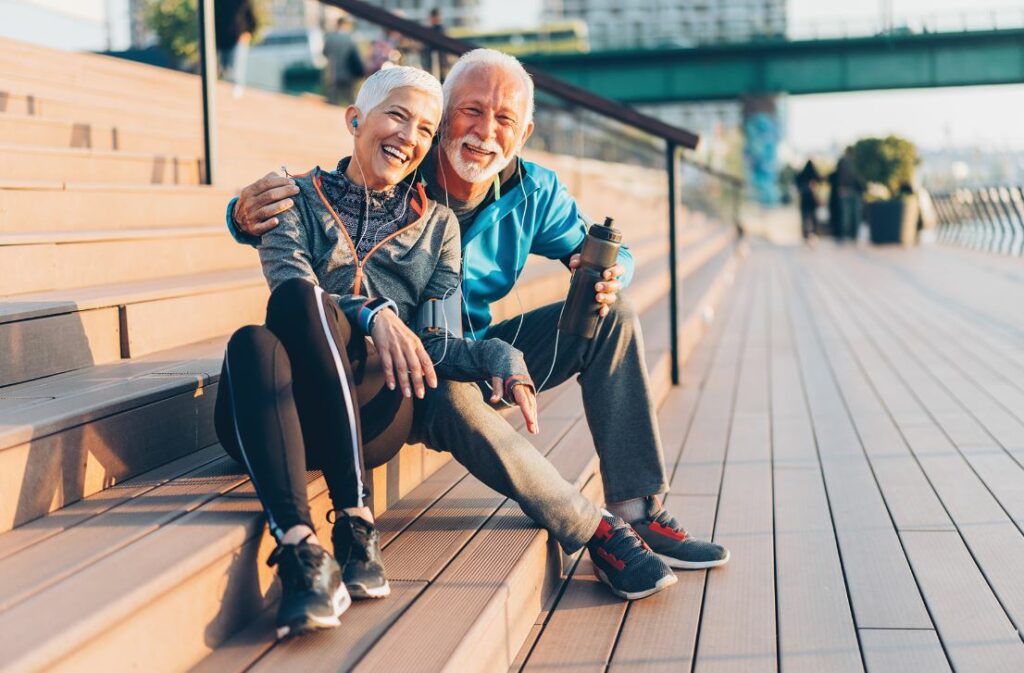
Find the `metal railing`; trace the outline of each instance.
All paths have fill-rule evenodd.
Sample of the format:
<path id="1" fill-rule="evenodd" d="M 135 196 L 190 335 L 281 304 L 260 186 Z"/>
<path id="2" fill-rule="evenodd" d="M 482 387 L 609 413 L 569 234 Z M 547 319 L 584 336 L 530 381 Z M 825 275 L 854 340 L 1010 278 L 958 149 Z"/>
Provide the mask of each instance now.
<path id="1" fill-rule="evenodd" d="M 979 250 L 1019 256 L 1024 255 L 1024 186 L 994 186 L 974 188 L 961 188 L 945 193 L 931 195 L 938 223 L 937 240 L 942 243 Z"/>
<path id="2" fill-rule="evenodd" d="M 677 209 L 679 205 L 678 177 L 677 170 L 680 163 L 686 164 L 690 172 L 696 171 L 705 179 L 715 181 L 714 189 L 704 189 L 690 182 L 689 189 L 700 189 L 711 197 L 697 208 L 715 217 L 732 217 L 732 224 L 738 224 L 739 198 L 743 188 L 743 180 L 682 156 L 682 151 L 695 149 L 700 138 L 697 134 L 671 125 L 628 106 L 567 83 L 529 66 L 525 66 L 532 76 L 536 90 L 556 99 L 570 110 L 600 116 L 610 126 L 622 128 L 627 127 L 640 136 L 648 136 L 647 141 L 632 142 L 634 147 L 662 144 L 668 189 L 668 213 L 671 367 L 673 385 L 680 381 L 679 311 L 680 295 L 677 253 L 678 234 Z M 473 49 L 476 45 L 449 37 L 431 28 L 395 15 L 388 11 L 360 0 L 320 0 L 322 4 L 339 8 L 353 16 L 385 29 L 395 31 L 433 51 L 458 56 Z M 216 139 L 213 124 L 214 86 L 216 82 L 216 57 L 213 51 L 212 0 L 198 0 L 201 32 L 199 41 L 202 67 L 203 113 L 206 183 L 215 183 L 216 167 Z M 728 204 L 712 209 L 705 206 L 722 194 L 728 195 Z M 628 143 L 619 143 L 620 149 L 627 147 Z"/>

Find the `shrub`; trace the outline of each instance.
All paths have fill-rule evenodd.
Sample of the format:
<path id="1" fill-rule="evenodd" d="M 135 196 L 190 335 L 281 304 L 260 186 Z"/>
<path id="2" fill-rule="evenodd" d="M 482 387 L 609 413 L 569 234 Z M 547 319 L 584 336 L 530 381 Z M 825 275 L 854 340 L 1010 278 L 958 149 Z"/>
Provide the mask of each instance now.
<path id="1" fill-rule="evenodd" d="M 920 161 L 916 147 L 911 141 L 893 135 L 883 138 L 865 138 L 857 141 L 853 147 L 853 160 L 858 174 L 864 181 L 878 184 L 886 188 L 890 197 L 899 193 L 902 185 L 913 185 L 915 167 Z"/>

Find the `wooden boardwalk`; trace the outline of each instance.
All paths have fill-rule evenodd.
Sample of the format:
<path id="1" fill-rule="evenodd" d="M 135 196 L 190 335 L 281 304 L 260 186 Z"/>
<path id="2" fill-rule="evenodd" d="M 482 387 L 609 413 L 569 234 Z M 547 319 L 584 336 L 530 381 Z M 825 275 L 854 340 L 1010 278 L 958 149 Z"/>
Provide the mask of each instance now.
<path id="1" fill-rule="evenodd" d="M 694 535 L 712 537 L 732 549 L 732 562 L 718 570 L 681 573 L 679 585 L 652 598 L 628 604 L 615 599 L 597 582 L 584 556 L 552 609 L 542 613 L 516 663 L 524 671 L 807 672 L 1024 672 L 1024 268 L 1017 259 L 942 249 L 894 250 L 839 248 L 824 243 L 813 250 L 755 246 L 712 327 L 688 362 L 686 385 L 672 391 L 659 412 L 673 487 L 667 503 Z"/>

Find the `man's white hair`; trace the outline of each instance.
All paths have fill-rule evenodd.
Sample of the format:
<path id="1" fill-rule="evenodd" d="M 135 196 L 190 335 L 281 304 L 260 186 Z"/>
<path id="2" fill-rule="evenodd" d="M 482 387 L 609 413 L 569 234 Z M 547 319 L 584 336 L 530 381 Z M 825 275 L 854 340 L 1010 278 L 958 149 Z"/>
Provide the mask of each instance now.
<path id="1" fill-rule="evenodd" d="M 443 92 L 440 82 L 431 74 L 421 69 L 404 66 L 395 66 L 377 71 L 368 77 L 358 92 L 354 105 L 359 110 L 360 114 L 365 115 L 385 101 L 393 90 L 404 87 L 411 87 L 421 91 L 435 98 L 443 111 Z"/>
<path id="2" fill-rule="evenodd" d="M 533 119 L 534 109 L 534 85 L 531 77 L 519 60 L 512 56 L 492 49 L 478 48 L 465 53 L 458 59 L 449 72 L 443 84 L 444 99 L 448 105 L 452 100 L 452 94 L 460 77 L 472 70 L 474 66 L 482 65 L 500 68 L 520 78 L 523 84 L 527 98 L 526 116 L 521 128 L 525 128 Z"/>

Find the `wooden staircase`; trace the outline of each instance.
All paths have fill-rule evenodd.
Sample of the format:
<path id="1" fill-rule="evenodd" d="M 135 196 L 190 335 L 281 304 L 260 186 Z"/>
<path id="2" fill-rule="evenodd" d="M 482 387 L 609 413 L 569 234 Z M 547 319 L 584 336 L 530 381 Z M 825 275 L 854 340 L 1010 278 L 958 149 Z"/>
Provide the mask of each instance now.
<path id="1" fill-rule="evenodd" d="M 565 558 L 516 506 L 484 486 L 446 455 L 408 444 L 391 462 L 373 471 L 374 498 L 393 595 L 386 600 L 357 603 L 336 631 L 277 644 L 271 626 L 277 593 L 272 570 L 263 563 L 273 545 L 251 483 L 216 443 L 212 420 L 224 341 L 240 325 L 262 322 L 268 293 L 254 251 L 231 240 L 223 224 L 226 202 L 237 188 L 284 164 L 295 170 L 332 165 L 348 151 L 340 110 L 318 102 L 249 91 L 239 100 L 220 87 L 221 184 L 200 186 L 199 88 L 195 77 L 97 56 L 59 52 L 0 39 L 0 668 L 5 671 L 56 670 L 236 671 L 258 669 L 430 671 L 508 670 L 543 609 L 561 587 Z M 586 213 L 617 215 L 637 258 L 637 274 L 629 294 L 642 317 L 649 368 L 660 405 L 670 391 L 664 193 L 652 188 L 660 173 L 536 153 L 530 157 L 564 174 Z M 684 354 L 694 347 L 741 259 L 733 230 L 691 214 L 686 217 L 680 249 Z M 601 496 L 596 460 L 577 388 L 572 382 L 541 395 L 541 435 L 529 437 L 567 479 L 597 501 Z M 561 264 L 532 259 L 521 279 L 518 292 L 494 306 L 496 320 L 564 297 L 568 277 Z M 327 488 L 319 473 L 308 474 L 311 512 L 326 539 Z M 521 427 L 517 412 L 507 421 Z"/>

